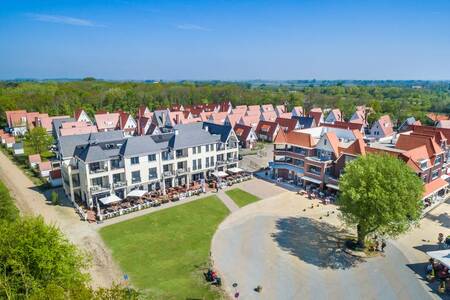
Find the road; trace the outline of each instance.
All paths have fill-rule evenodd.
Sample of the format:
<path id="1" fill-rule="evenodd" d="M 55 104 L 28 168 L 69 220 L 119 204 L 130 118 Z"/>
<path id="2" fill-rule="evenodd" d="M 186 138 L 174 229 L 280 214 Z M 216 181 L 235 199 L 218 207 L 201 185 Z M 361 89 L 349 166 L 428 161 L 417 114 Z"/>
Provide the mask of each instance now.
<path id="1" fill-rule="evenodd" d="M 393 243 L 389 243 L 385 255 L 362 260 L 349 255 L 342 251 L 342 244 L 346 233 L 336 216 L 335 206 L 330 205 L 310 208 L 311 201 L 301 197 L 293 192 L 286 191 L 277 195 L 247 206 L 231 214 L 220 226 L 213 239 L 212 246 L 212 255 L 215 267 L 223 278 L 224 287 L 231 296 L 236 290 L 231 286 L 236 281 L 241 299 L 433 299 L 430 289 L 420 282 L 416 275 L 409 267 L 409 260 Z M 254 288 L 260 284 L 263 288 L 261 293 L 254 292 Z M 326 217 L 326 212 L 330 212 L 330 216 Z"/>
<path id="2" fill-rule="evenodd" d="M 78 217 L 73 208 L 68 206 L 53 206 L 48 204 L 44 195 L 40 192 L 29 178 L 0 151 L 0 179 L 9 189 L 22 215 L 39 215 L 43 217 L 46 223 L 53 224 L 61 229 L 71 242 L 92 256 L 92 266 L 88 271 L 92 278 L 92 285 L 95 287 L 103 287 L 110 286 L 112 282 L 120 282 L 122 273 L 113 260 L 109 251 L 96 230 L 95 225 L 91 225 L 86 222 L 81 222 Z"/>

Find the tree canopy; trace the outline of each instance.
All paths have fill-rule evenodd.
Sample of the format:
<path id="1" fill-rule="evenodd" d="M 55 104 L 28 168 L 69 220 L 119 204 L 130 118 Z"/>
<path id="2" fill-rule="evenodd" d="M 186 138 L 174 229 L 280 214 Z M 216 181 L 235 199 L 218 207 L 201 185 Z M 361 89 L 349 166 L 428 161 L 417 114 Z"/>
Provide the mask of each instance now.
<path id="1" fill-rule="evenodd" d="M 422 207 L 423 184 L 419 177 L 401 160 L 389 155 L 368 154 L 357 158 L 347 164 L 340 178 L 339 187 L 340 191 L 338 201 L 342 219 L 348 225 L 357 227 L 359 245 L 364 246 L 365 238 L 370 234 L 380 234 L 394 237 L 406 231 L 420 218 Z"/>
<path id="2" fill-rule="evenodd" d="M 41 154 L 49 150 L 49 148 L 52 144 L 53 143 L 53 139 L 51 135 L 47 134 L 47 132 L 45 128 L 41 127 L 36 127 L 28 131 L 25 135 L 25 141 L 26 145 L 33 149 L 34 153 L 32 154 Z"/>

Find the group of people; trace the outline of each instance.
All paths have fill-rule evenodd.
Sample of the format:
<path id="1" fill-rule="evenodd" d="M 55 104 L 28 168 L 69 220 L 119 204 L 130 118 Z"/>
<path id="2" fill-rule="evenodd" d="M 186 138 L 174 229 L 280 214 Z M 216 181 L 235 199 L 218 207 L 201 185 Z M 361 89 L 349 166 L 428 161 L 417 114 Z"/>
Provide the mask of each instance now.
<path id="1" fill-rule="evenodd" d="M 439 291 L 443 293 L 446 289 L 446 282 L 450 280 L 450 276 L 448 267 L 438 262 L 432 258 L 430 258 L 429 263 L 426 268 L 427 278 L 427 280 L 431 282 L 437 279 L 440 281 L 439 287 Z"/>
<path id="2" fill-rule="evenodd" d="M 378 236 L 375 235 L 374 239 L 374 242 L 372 246 L 373 247 L 373 251 L 379 251 L 384 252 L 384 250 L 386 247 L 386 242 L 384 238 L 379 239 Z"/>

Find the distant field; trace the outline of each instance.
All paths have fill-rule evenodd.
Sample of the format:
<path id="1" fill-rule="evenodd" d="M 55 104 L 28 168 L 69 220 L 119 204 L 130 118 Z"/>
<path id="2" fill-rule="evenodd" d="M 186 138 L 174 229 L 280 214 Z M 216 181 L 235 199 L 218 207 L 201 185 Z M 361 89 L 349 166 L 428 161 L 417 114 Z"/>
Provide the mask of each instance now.
<path id="1" fill-rule="evenodd" d="M 254 195 L 244 191 L 238 188 L 234 188 L 236 189 L 232 189 L 225 192 L 239 207 L 242 207 L 249 204 L 260 200 L 260 198 Z"/>
<path id="2" fill-rule="evenodd" d="M 210 196 L 193 202 L 160 211 L 134 219 L 102 228 L 100 234 L 112 251 L 114 257 L 121 267 L 129 276 L 132 284 L 140 289 L 148 291 L 150 297 L 164 299 L 216 299 L 220 296 L 218 290 L 205 283 L 202 272 L 208 267 L 211 239 L 218 226 L 230 212 L 216 196 Z"/>

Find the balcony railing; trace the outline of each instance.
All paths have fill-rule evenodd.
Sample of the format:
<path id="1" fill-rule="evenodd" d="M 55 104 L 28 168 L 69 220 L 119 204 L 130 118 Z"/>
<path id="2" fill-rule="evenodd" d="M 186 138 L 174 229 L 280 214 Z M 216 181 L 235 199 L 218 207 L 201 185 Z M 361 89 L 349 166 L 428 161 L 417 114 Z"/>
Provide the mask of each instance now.
<path id="1" fill-rule="evenodd" d="M 227 162 L 224 160 L 217 160 L 216 163 L 218 165 L 225 165 Z"/>
<path id="2" fill-rule="evenodd" d="M 108 169 L 106 166 L 104 167 L 94 169 L 90 169 L 89 173 L 92 174 L 94 174 L 106 172 L 108 171 Z"/>
<path id="3" fill-rule="evenodd" d="M 174 155 L 172 154 L 163 154 L 162 156 L 162 160 L 166 161 L 168 160 L 172 160 L 174 159 Z"/>
<path id="4" fill-rule="evenodd" d="M 106 185 L 100 185 L 102 186 L 96 185 L 92 186 L 90 189 L 91 194 L 101 193 L 102 192 L 106 191 L 110 189 L 110 185 L 108 184 Z"/>
<path id="5" fill-rule="evenodd" d="M 174 176 L 174 172 L 171 170 L 167 171 L 164 171 L 163 173 L 164 177 L 170 177 Z"/>
<path id="6" fill-rule="evenodd" d="M 337 185 L 339 182 L 339 178 L 338 178 L 334 176 L 329 175 L 325 175 L 325 181 L 326 183 L 335 184 Z"/>
<path id="7" fill-rule="evenodd" d="M 123 187 L 127 185 L 126 181 L 118 181 L 113 183 L 113 188 L 118 188 Z"/>
<path id="8" fill-rule="evenodd" d="M 190 168 L 181 168 L 176 170 L 176 174 L 179 175 L 187 173 L 190 171 Z"/>
<path id="9" fill-rule="evenodd" d="M 327 162 L 333 160 L 329 157 L 321 156 L 310 156 L 306 157 L 306 159 L 317 162 Z"/>

